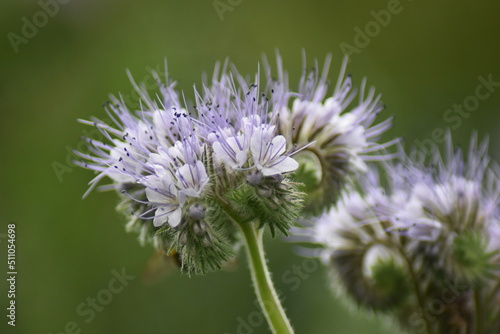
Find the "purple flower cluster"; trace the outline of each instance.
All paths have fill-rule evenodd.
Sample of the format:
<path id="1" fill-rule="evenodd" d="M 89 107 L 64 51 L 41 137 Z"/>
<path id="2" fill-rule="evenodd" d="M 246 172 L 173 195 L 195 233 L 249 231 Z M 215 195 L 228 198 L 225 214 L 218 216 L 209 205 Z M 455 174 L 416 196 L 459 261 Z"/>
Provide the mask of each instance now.
<path id="1" fill-rule="evenodd" d="M 133 185 L 143 187 L 146 197 L 135 192 L 137 202 L 147 205 L 149 209 L 140 215 L 141 219 L 153 219 L 155 227 L 167 222 L 174 228 L 182 221 L 182 209 L 189 198 L 200 198 L 209 181 L 207 162 L 203 160 L 203 152 L 211 154 L 216 171 L 232 171 L 236 173 L 255 169 L 265 177 L 296 171 L 300 164 L 290 156 L 302 149 L 317 153 L 323 177 L 321 184 L 338 192 L 342 183 L 352 169 L 363 171 L 367 168 L 362 160 L 386 158 L 367 155 L 391 144 L 379 145 L 374 141 L 390 126 L 390 119 L 374 127 L 370 127 L 381 108 L 372 91 L 364 98 L 364 81 L 358 105 L 347 113 L 346 109 L 357 93 L 351 90 L 351 78 L 344 79 L 345 61 L 333 96 L 326 99 L 328 90 L 327 75 L 330 58 L 319 78 L 315 70 L 311 73 L 304 72 L 297 93 L 289 90 L 287 75 L 278 56 L 278 79 L 273 78 L 270 67 L 266 61 L 264 81 L 258 72 L 251 83 L 227 64 L 217 65 L 211 83 L 205 82 L 200 90 L 195 90 L 195 106 L 191 111 L 179 98 L 174 82 L 160 83 L 161 99 L 152 99 L 144 88 L 134 84 L 142 99 L 141 110 L 133 111 L 119 98 L 114 97 L 105 107 L 111 122 L 104 122 L 97 119 L 81 122 L 97 127 L 108 141 L 102 142 L 88 139 L 90 153 L 76 152 L 83 160 L 78 162 L 81 166 L 97 171 L 98 175 L 90 183 L 92 188 L 105 177 L 109 177 L 113 183 L 100 189 L 116 189 L 131 197 L 127 189 Z"/>
<path id="2" fill-rule="evenodd" d="M 465 287 L 463 295 L 453 303 L 465 316 L 468 323 L 474 322 L 474 310 L 488 314 L 489 319 L 497 319 L 498 309 L 500 259 L 500 168 L 487 156 L 488 140 L 484 141 L 478 145 L 476 135 L 472 137 L 467 154 L 452 147 L 449 132 L 446 137 L 446 149 L 442 155 L 436 147 L 430 157 L 417 150 L 405 156 L 402 151 L 399 161 L 385 161 L 377 167 L 373 165 L 357 184 L 345 190 L 334 207 L 320 216 L 312 219 L 309 225 L 296 231 L 298 241 L 315 243 L 319 248 L 317 254 L 331 270 L 335 278 L 334 288 L 353 299 L 357 304 L 373 310 L 385 311 L 392 309 L 404 328 L 411 325 L 411 315 L 404 311 L 422 309 L 439 299 L 449 282 L 459 282 Z M 434 332 L 453 332 L 448 325 L 457 314 L 451 312 L 440 314 L 440 320 L 429 324 L 427 319 L 418 320 Z M 496 320 L 490 324 L 491 328 L 500 328 L 500 323 Z M 421 315 L 415 313 L 412 319 L 420 319 Z M 409 298 L 411 289 L 414 297 Z"/>
<path id="3" fill-rule="evenodd" d="M 139 116 L 134 116 L 121 101 L 115 99 L 106 108 L 110 117 L 115 123 L 115 128 L 96 119 L 91 122 L 81 121 L 96 126 L 108 140 L 108 144 L 89 139 L 89 149 L 91 154 L 76 152 L 79 156 L 88 160 L 87 162 L 79 161 L 81 166 L 98 171 L 98 176 L 91 181 L 91 189 L 103 178 L 107 176 L 113 181 L 112 185 L 104 188 L 114 188 L 129 196 L 127 189 L 130 184 L 142 187 L 147 199 L 147 204 L 152 207 L 139 217 L 145 219 L 152 218 L 156 227 L 168 222 L 173 228 L 181 222 L 181 209 L 188 197 L 200 197 L 202 191 L 208 182 L 208 177 L 202 160 L 203 144 L 200 138 L 193 133 L 193 122 L 185 110 L 181 108 L 177 101 L 171 99 L 172 104 L 168 110 L 158 109 L 156 105 L 150 110 L 141 112 Z M 155 215 L 149 214 L 155 210 Z M 137 197 L 138 202 L 143 201 Z"/>
<path id="4" fill-rule="evenodd" d="M 359 183 L 360 188 L 351 188 L 344 191 L 336 206 L 319 217 L 309 230 L 312 240 L 325 246 L 328 252 L 347 247 L 339 231 L 345 229 L 362 232 L 361 226 L 376 225 L 373 229 L 379 231 L 380 235 L 372 234 L 372 238 L 391 238 L 391 234 L 402 235 L 416 241 L 436 242 L 439 238 L 450 239 L 443 244 L 450 244 L 455 237 L 468 230 L 481 231 L 492 247 L 499 244 L 498 233 L 500 226 L 500 171 L 497 166 L 491 163 L 487 153 L 487 140 L 477 147 L 476 136 L 472 139 L 466 160 L 460 149 L 453 150 L 448 134 L 446 151 L 443 156 L 436 148 L 430 158 L 426 158 L 424 152 L 414 151 L 408 156 L 401 156 L 400 162 L 383 162 L 380 171 L 373 166 Z"/>
<path id="5" fill-rule="evenodd" d="M 207 262 L 200 254 L 208 250 L 220 255 L 213 266 L 218 267 L 236 243 L 233 223 L 256 221 L 262 226 L 268 225 L 273 236 L 276 229 L 285 234 L 301 214 L 319 212 L 333 205 L 336 196 L 354 173 L 366 171 L 365 160 L 384 160 L 392 155 L 380 155 L 377 150 L 392 146 L 397 140 L 380 145 L 375 142 L 391 125 L 391 119 L 372 126 L 381 106 L 372 89 L 365 95 L 363 82 L 358 103 L 349 108 L 357 92 L 352 86 L 351 77 L 344 78 L 346 60 L 331 98 L 327 97 L 329 89 L 327 78 L 330 57 L 320 77 L 315 70 L 304 72 L 297 91 L 289 88 L 287 75 L 278 54 L 276 77 L 265 58 L 262 76 L 259 68 L 252 81 L 244 77 L 228 62 L 216 66 L 212 79 L 194 90 L 194 103 L 190 105 L 180 98 L 173 81 L 160 82 L 157 74 L 159 94 L 152 94 L 143 86 L 133 83 L 141 99 L 139 108 L 133 109 L 117 96 L 104 106 L 109 119 L 104 121 L 95 118 L 81 123 L 97 127 L 106 140 L 101 141 L 88 139 L 88 152 L 75 152 L 81 159 L 78 164 L 97 173 L 85 196 L 103 179 L 109 178 L 112 184 L 100 186 L 100 190 L 117 190 L 121 196 L 120 210 L 132 215 L 126 229 L 139 232 L 141 242 L 152 241 L 157 246 L 177 250 L 188 263 L 197 257 L 204 266 Z M 311 183 L 310 172 L 317 177 Z"/>
<path id="6" fill-rule="evenodd" d="M 372 87 L 366 93 L 366 80 L 362 81 L 360 89 L 354 88 L 351 76 L 346 74 L 347 57 L 343 62 L 336 85 L 330 97 L 328 75 L 331 58 L 327 57 L 323 69 L 320 74 L 318 64 L 310 71 L 305 71 L 300 81 L 298 93 L 291 98 L 291 107 L 285 107 L 280 110 L 280 128 L 282 132 L 291 134 L 291 139 L 298 147 L 303 149 L 302 155 L 305 161 L 312 163 L 316 181 L 315 185 L 305 181 L 307 187 L 306 212 L 317 215 L 332 206 L 345 185 L 357 173 L 367 171 L 366 161 L 381 161 L 394 158 L 395 154 L 383 154 L 382 151 L 398 143 L 398 138 L 382 144 L 378 143 L 380 136 L 392 126 L 392 117 L 380 123 L 374 124 L 377 115 L 384 109 L 380 101 L 380 95 L 376 95 Z M 286 73 L 281 69 L 278 82 L 287 82 Z M 278 58 L 279 69 L 282 61 Z"/>

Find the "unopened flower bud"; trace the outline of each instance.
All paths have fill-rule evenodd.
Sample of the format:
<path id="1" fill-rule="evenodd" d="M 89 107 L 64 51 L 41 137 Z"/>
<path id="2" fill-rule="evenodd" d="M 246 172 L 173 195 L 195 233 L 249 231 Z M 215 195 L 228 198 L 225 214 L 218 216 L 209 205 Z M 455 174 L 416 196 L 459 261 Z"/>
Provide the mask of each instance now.
<path id="1" fill-rule="evenodd" d="M 272 196 L 273 194 L 273 189 L 265 187 L 259 187 L 258 189 L 257 187 L 257 192 L 261 197 L 268 198 Z"/>
<path id="2" fill-rule="evenodd" d="M 246 181 L 252 186 L 258 186 L 262 184 L 263 180 L 263 175 L 261 171 L 257 170 L 253 170 L 249 172 L 246 178 Z"/>
<path id="3" fill-rule="evenodd" d="M 185 231 L 181 232 L 181 233 L 179 237 L 179 244 L 183 246 L 187 244 L 188 242 L 188 238 L 187 233 L 188 232 Z"/>
<path id="4" fill-rule="evenodd" d="M 270 184 L 272 185 L 276 185 L 282 182 L 284 178 L 284 175 L 282 174 L 274 174 L 276 175 L 271 175 L 267 177 L 266 176 L 266 181 Z"/>
<path id="5" fill-rule="evenodd" d="M 206 209 L 203 205 L 197 203 L 192 205 L 189 208 L 188 213 L 191 218 L 195 220 L 200 220 L 204 218 Z"/>
<path id="6" fill-rule="evenodd" d="M 207 231 L 206 223 L 202 221 L 197 221 L 193 226 L 193 231 L 196 236 L 199 237 L 203 236 Z"/>
<path id="7" fill-rule="evenodd" d="M 212 241 L 211 243 L 209 236 L 208 238 L 208 235 L 204 237 L 202 241 L 204 247 L 209 247 L 212 245 Z"/>

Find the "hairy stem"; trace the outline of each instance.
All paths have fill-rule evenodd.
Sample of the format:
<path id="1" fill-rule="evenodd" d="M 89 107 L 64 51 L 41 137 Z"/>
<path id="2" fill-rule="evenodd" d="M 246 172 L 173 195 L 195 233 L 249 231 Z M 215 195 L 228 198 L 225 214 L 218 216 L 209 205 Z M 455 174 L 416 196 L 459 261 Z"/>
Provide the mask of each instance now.
<path id="1" fill-rule="evenodd" d="M 418 279 L 413 267 L 412 264 L 411 260 L 410 260 L 402 249 L 399 249 L 401 255 L 406 262 L 408 269 L 409 274 L 412 281 L 415 292 L 415 295 L 420 308 L 423 311 L 425 308 L 424 297 L 423 297 L 418 284 Z M 432 332 L 431 325 L 426 317 L 423 317 L 423 318 L 425 322 L 425 333 L 428 334 L 433 334 Z"/>
<path id="2" fill-rule="evenodd" d="M 475 333 L 483 333 L 482 324 L 483 326 L 482 306 L 482 302 L 481 293 L 477 287 L 475 290 L 474 288 L 474 293 L 475 313 Z"/>
<path id="3" fill-rule="evenodd" d="M 261 308 L 273 333 L 278 334 L 294 334 L 293 330 L 281 304 L 271 279 L 264 254 L 262 239 L 262 229 L 258 229 L 255 222 L 239 223 L 246 242 L 246 250 L 253 283 Z"/>

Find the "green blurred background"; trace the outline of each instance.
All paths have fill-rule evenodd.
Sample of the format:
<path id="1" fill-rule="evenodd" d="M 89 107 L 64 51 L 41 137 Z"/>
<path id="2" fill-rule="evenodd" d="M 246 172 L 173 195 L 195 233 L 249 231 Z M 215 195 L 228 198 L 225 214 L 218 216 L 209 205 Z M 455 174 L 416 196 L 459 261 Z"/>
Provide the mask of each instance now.
<path id="1" fill-rule="evenodd" d="M 387 9 L 389 1 L 306 1 L 220 0 L 230 8 L 219 16 L 212 1 L 184 1 L 74 0 L 60 6 L 57 13 L 15 52 L 8 36 L 11 32 L 22 37 L 23 17 L 31 21 L 42 8 L 37 1 L 1 0 L 0 40 L 1 172 L 5 178 L 0 192 L 0 237 L 5 237 L 7 223 L 17 222 L 18 271 L 17 282 L 17 325 L 15 329 L 6 326 L 6 300 L 5 279 L 6 239 L 0 238 L 0 307 L 0 333 L 61 333 L 69 321 L 76 322 L 83 333 L 238 333 L 239 318 L 247 320 L 257 310 L 245 260 L 241 255 L 237 270 L 190 278 L 174 273 L 158 285 L 144 286 L 139 277 L 153 249 L 139 247 L 135 235 L 124 233 L 124 219 L 113 210 L 117 200 L 115 193 L 93 193 L 85 200 L 80 199 L 93 173 L 71 167 L 59 179 L 53 169 L 54 162 L 67 166 L 67 147 L 78 147 L 84 126 L 75 119 L 106 115 L 100 105 L 110 93 L 131 94 L 131 86 L 125 73 L 127 67 L 138 81 L 147 77 L 149 69 L 158 69 L 168 57 L 170 74 L 190 96 L 193 83 L 199 83 L 202 72 L 211 72 L 215 62 L 229 57 L 243 73 L 253 73 L 263 52 L 273 57 L 275 49 L 280 49 L 294 87 L 300 75 L 301 50 L 306 49 L 310 67 L 314 58 L 323 59 L 328 52 L 333 54 L 334 62 L 330 77 L 335 81 L 342 57 L 341 42 L 355 46 L 356 26 L 363 30 L 374 19 L 371 12 Z M 405 0 L 397 7 L 400 11 L 353 56 L 348 69 L 358 85 L 363 76 L 382 93 L 386 108 L 381 119 L 395 114 L 395 125 L 385 137 L 403 136 L 408 144 L 431 137 L 433 129 L 459 124 L 443 119 L 446 110 L 475 94 L 479 75 L 500 82 L 500 19 L 500 3 L 492 1 L 455 1 Z M 291 245 L 275 240 L 267 240 L 270 263 L 278 289 L 284 293 L 286 308 L 298 333 L 390 333 L 381 320 L 360 315 L 340 301 L 328 289 L 327 276 L 323 269 L 314 270 L 307 278 L 291 281 L 296 275 L 290 273 L 291 266 L 303 264 Z M 500 156 L 500 89 L 496 89 L 452 131 L 455 142 L 464 146 L 473 130 L 492 135 L 490 153 L 498 160 Z M 106 288 L 115 271 L 123 270 L 135 278 L 87 323 L 76 311 L 77 307 Z M 268 333 L 265 325 L 239 333 Z"/>

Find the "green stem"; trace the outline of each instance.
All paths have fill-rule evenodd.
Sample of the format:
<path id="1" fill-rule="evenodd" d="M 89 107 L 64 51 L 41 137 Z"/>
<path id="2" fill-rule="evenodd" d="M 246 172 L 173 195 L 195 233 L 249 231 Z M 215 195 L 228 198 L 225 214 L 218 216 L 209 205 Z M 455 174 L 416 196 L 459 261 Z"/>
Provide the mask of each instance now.
<path id="1" fill-rule="evenodd" d="M 415 295 L 420 308 L 423 311 L 425 308 L 424 297 L 423 297 L 418 284 L 418 280 L 411 261 L 406 255 L 406 254 L 403 249 L 399 248 L 398 249 L 399 251 L 405 261 L 407 265 L 411 280 L 413 284 Z M 423 316 L 425 323 L 425 333 L 428 334 L 433 334 L 432 331 L 431 325 L 428 320 L 424 317 Z"/>
<path id="2" fill-rule="evenodd" d="M 482 311 L 481 302 L 481 293 L 477 287 L 474 291 L 475 312 L 475 333 L 483 333 L 482 327 L 483 323 Z"/>
<path id="3" fill-rule="evenodd" d="M 263 229 L 256 229 L 256 222 L 238 223 L 245 237 L 246 245 L 246 251 L 249 263 L 253 283 L 261 308 L 273 333 L 278 334 L 292 334 L 294 333 L 289 321 L 282 307 L 278 296 L 273 285 L 269 272 L 264 254 L 262 239 L 262 233 Z"/>

